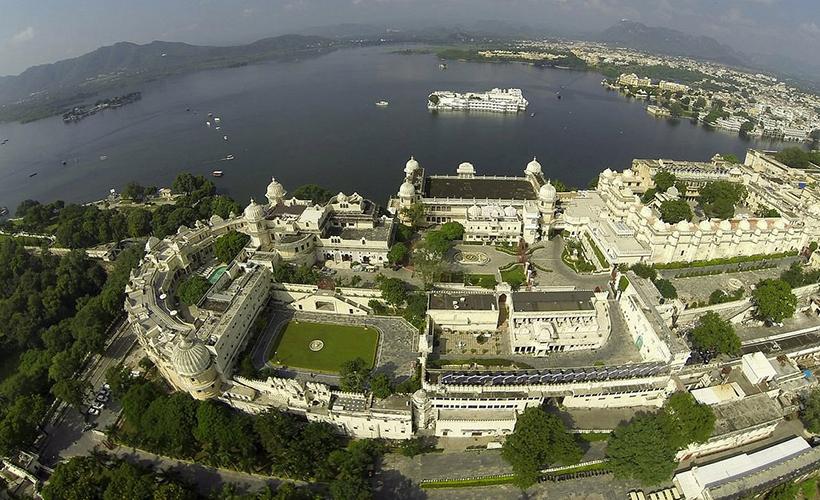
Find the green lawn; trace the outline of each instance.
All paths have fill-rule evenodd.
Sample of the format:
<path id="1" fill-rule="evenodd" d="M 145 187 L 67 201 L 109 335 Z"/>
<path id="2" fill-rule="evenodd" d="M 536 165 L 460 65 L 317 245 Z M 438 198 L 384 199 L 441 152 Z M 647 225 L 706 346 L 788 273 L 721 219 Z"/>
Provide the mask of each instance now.
<path id="1" fill-rule="evenodd" d="M 506 269 L 500 269 L 500 274 L 503 281 L 515 286 L 523 284 L 525 280 L 524 271 L 524 265 L 518 264 Z"/>
<path id="2" fill-rule="evenodd" d="M 464 276 L 464 283 L 468 285 L 477 286 L 482 286 L 480 287 L 491 289 L 495 287 L 497 283 L 494 275 L 490 274 L 471 274 Z"/>
<path id="3" fill-rule="evenodd" d="M 350 326 L 320 323 L 291 321 L 284 327 L 274 348 L 271 360 L 274 364 L 323 372 L 338 372 L 342 363 L 360 357 L 364 359 L 368 368 L 372 368 L 375 360 L 379 337 L 377 330 L 371 327 Z M 310 350 L 309 345 L 312 340 L 320 340 L 324 342 L 323 348 L 315 352 Z"/>

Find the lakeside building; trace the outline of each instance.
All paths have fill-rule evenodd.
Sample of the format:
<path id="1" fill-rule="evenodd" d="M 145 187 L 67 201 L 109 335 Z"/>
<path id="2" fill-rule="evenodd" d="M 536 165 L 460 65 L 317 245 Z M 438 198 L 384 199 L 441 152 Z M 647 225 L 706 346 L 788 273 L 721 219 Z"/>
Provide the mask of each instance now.
<path id="1" fill-rule="evenodd" d="M 467 111 L 513 113 L 525 111 L 528 105 L 528 101 L 523 96 L 521 89 L 513 88 L 505 89 L 496 88 L 483 92 L 472 92 L 460 93 L 452 91 L 435 91 L 430 94 L 427 101 L 428 109 L 436 111 Z"/>
<path id="2" fill-rule="evenodd" d="M 464 287 L 432 290 L 428 297 L 427 324 L 421 331 L 397 318 L 381 331 L 375 370 L 385 370 L 400 379 L 414 373 L 417 359 L 421 389 L 412 395 L 396 395 L 380 401 L 369 394 L 345 393 L 305 377 L 273 376 L 258 381 L 236 375 L 237 360 L 242 354 L 266 349 L 254 339 L 252 326 L 266 306 L 273 308 L 280 323 L 290 320 L 355 324 L 391 321 L 388 317 L 372 318 L 371 300 L 381 300 L 379 290 L 347 288 L 320 289 L 316 286 L 274 282 L 271 266 L 281 263 L 316 263 L 336 258 L 344 264 L 343 251 L 361 240 L 330 240 L 338 229 L 383 230 L 395 223 L 357 195 L 337 195 L 324 206 L 287 198 L 281 185 L 271 182 L 266 206 L 252 202 L 241 215 L 183 227 L 163 240 L 150 238 L 142 262 L 133 270 L 126 291 L 126 312 L 141 345 L 168 384 L 199 399 L 216 399 L 253 414 L 275 408 L 331 424 L 348 436 L 404 439 L 422 434 L 449 437 L 502 436 L 512 431 L 522 410 L 552 400 L 566 408 L 658 408 L 676 391 L 709 389 L 701 397 L 715 400 L 720 429 L 708 443 L 685 451 L 690 458 L 766 437 L 779 419 L 777 407 L 810 384 L 783 350 L 774 358 L 760 354 L 734 360 L 729 382 L 712 373 L 713 366 L 687 365 L 690 348 L 672 327 L 685 309 L 679 300 L 663 300 L 653 283 L 628 272 L 622 289 L 617 271 L 607 291 L 537 288 L 514 291 L 502 284 L 492 290 Z M 635 193 L 648 189 L 655 172 L 667 167 L 689 172 L 694 191 L 703 177 L 737 178 L 751 186 L 776 180 L 793 188 L 764 189 L 750 196 L 752 206 L 795 203 L 781 212 L 790 218 L 813 191 L 799 188 L 801 174 L 769 160 L 765 153 L 750 152 L 738 178 L 731 167 L 715 164 L 709 168 L 657 160 L 640 160 L 626 173 L 603 172 L 600 190 L 581 192 L 565 206 L 567 213 L 556 214 L 554 189 L 541 201 L 536 196 L 548 185 L 536 161 L 529 163 L 523 177 L 512 178 L 516 192 L 529 194 L 501 200 L 517 207 L 533 201 L 538 212 L 538 236 L 551 229 L 575 227 L 569 218 L 574 202 L 590 211 L 590 220 L 577 225 L 577 231 L 592 231 L 614 213 L 634 214 Z M 479 337 L 498 340 L 510 365 L 494 366 L 441 357 L 442 339 L 449 335 L 478 342 Z M 416 185 L 423 194 L 427 179 L 413 158 L 405 167 L 405 196 L 391 200 L 393 214 L 408 203 L 433 201 L 441 208 L 443 198 L 415 196 Z M 233 229 L 251 235 L 250 242 L 231 263 L 217 263 L 213 248 L 216 238 Z M 177 284 L 195 272 L 209 279 L 211 287 L 200 302 L 184 309 L 175 300 Z M 448 183 L 479 189 L 496 182 L 463 170 L 461 176 L 444 176 Z M 452 200 L 450 220 L 467 220 L 475 198 Z M 614 236 L 629 242 L 628 221 L 608 227 Z M 719 385 L 735 383 L 743 390 L 721 401 Z M 652 257 L 652 245 L 638 245 L 647 261 Z M 820 349 L 820 344 L 798 348 L 802 356 Z M 426 217 L 441 217 L 447 211 L 432 207 Z M 623 206 L 617 203 L 626 190 L 632 192 Z M 385 249 L 391 239 L 372 239 Z M 742 410 L 753 403 L 757 412 Z M 598 243 L 605 253 L 612 247 Z"/>
<path id="3" fill-rule="evenodd" d="M 388 209 L 406 223 L 403 211 L 418 203 L 424 207 L 426 223 L 430 225 L 459 221 L 465 229 L 464 241 L 487 244 L 516 244 L 523 238 L 526 243 L 533 243 L 546 236 L 548 228 L 554 217 L 557 194 L 555 187 L 544 177 L 541 165 L 535 158 L 527 164 L 523 177 L 477 175 L 473 165 L 466 162 L 459 165 L 455 175 L 439 175 L 425 176 L 425 171 L 412 156 L 404 168 L 405 176 L 396 196 L 389 200 Z"/>

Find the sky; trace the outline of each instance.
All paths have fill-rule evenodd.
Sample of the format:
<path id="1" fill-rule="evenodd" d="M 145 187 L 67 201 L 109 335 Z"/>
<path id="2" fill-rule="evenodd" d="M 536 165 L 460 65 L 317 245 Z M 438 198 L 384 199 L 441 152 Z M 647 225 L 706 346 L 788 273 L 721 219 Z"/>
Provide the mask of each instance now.
<path id="1" fill-rule="evenodd" d="M 546 28 L 544 35 L 549 35 L 550 28 L 566 33 L 596 33 L 624 18 L 654 26 L 670 27 L 694 34 L 711 36 L 742 52 L 780 55 L 820 67 L 820 0 L 127 0 L 0 0 L 0 75 L 18 74 L 27 67 L 77 56 L 101 46 L 121 41 L 144 43 L 154 40 L 177 41 L 199 44 L 232 44 L 245 43 L 262 37 L 297 32 L 305 28 L 343 23 L 379 23 L 401 28 L 470 23 L 485 20 L 500 20 Z"/>

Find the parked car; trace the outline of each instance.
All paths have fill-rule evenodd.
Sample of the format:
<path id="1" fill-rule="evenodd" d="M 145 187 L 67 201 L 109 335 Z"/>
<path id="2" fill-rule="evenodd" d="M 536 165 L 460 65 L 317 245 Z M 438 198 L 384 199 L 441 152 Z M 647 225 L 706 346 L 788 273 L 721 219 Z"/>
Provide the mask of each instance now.
<path id="1" fill-rule="evenodd" d="M 106 391 L 104 392 L 109 392 L 111 388 L 110 385 L 111 384 L 105 383 L 102 386 L 102 390 Z"/>
<path id="2" fill-rule="evenodd" d="M 95 399 L 98 402 L 104 403 L 108 401 L 108 396 L 105 394 L 101 393 L 97 395 Z"/>
<path id="3" fill-rule="evenodd" d="M 91 405 L 91 408 L 100 411 L 104 408 L 104 404 L 99 402 L 96 402 Z"/>
<path id="4" fill-rule="evenodd" d="M 88 409 L 87 414 L 91 416 L 96 416 L 100 414 L 100 410 L 92 406 L 92 407 Z"/>

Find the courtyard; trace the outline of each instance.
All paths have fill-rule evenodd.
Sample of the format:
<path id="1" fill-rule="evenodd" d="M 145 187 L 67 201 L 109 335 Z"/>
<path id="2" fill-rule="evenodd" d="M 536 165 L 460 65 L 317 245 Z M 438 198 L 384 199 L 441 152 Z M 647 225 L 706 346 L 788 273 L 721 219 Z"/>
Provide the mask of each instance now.
<path id="1" fill-rule="evenodd" d="M 321 372 L 337 373 L 343 363 L 359 357 L 363 359 L 368 369 L 373 368 L 379 341 L 379 332 L 373 327 L 361 325 L 347 325 L 291 320 L 285 325 L 273 348 L 270 360 L 276 365 Z"/>

